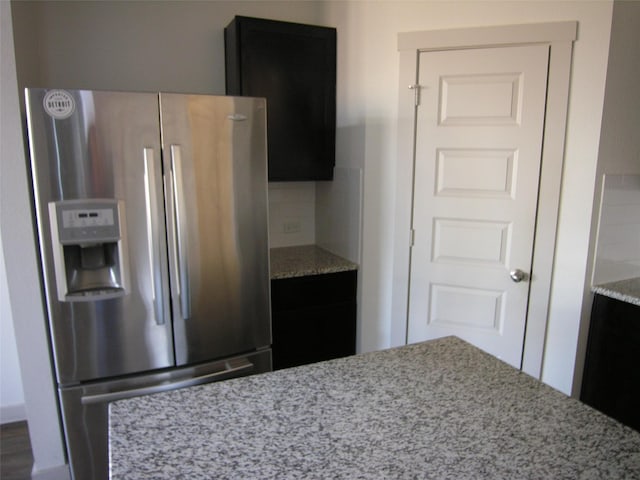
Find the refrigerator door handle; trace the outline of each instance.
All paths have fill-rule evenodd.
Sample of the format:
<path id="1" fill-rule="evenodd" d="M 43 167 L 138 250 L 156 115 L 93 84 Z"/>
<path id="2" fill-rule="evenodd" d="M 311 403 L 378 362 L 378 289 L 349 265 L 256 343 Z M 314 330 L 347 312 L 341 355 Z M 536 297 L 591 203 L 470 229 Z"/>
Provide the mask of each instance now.
<path id="1" fill-rule="evenodd" d="M 177 290 L 180 300 L 181 315 L 184 321 L 190 317 L 190 293 L 187 244 L 186 237 L 186 215 L 183 182 L 181 151 L 180 145 L 170 145 L 172 179 L 172 183 L 174 210 L 174 225 L 173 232 L 176 251 L 174 256 L 176 271 L 179 277 L 177 284 Z"/>
<path id="2" fill-rule="evenodd" d="M 212 382 L 216 380 L 221 380 L 229 376 L 238 376 L 239 373 L 247 373 L 254 369 L 254 364 L 247 359 L 243 359 L 240 365 L 232 366 L 229 362 L 225 362 L 225 369 L 200 376 L 172 382 L 138 388 L 122 390 L 100 394 L 82 396 L 81 401 L 82 405 L 88 405 L 112 402 L 118 400 L 168 391 Z"/>
<path id="3" fill-rule="evenodd" d="M 158 292 L 158 288 L 155 269 L 161 264 L 159 249 L 157 244 L 159 236 L 158 227 L 157 195 L 156 182 L 156 168 L 154 158 L 154 148 L 144 148 L 144 167 L 146 211 L 147 227 L 148 248 L 150 279 L 151 290 L 153 298 L 153 312 L 157 325 L 165 325 L 165 310 L 162 304 L 164 296 L 162 291 Z"/>

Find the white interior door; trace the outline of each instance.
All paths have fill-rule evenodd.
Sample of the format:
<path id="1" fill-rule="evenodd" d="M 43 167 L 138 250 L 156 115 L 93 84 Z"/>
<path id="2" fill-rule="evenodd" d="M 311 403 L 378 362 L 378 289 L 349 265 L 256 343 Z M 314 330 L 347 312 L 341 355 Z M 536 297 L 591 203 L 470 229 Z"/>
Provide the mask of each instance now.
<path id="1" fill-rule="evenodd" d="M 414 240 L 411 257 L 408 339 L 410 343 L 448 335 L 457 335 L 518 368 L 521 364 L 531 270 L 544 120 L 549 50 L 547 45 L 522 46 L 426 52 L 420 52 L 418 78 L 421 99 L 417 112 L 413 218 Z M 523 280 L 515 282 L 510 275 L 518 276 L 522 271 Z"/>

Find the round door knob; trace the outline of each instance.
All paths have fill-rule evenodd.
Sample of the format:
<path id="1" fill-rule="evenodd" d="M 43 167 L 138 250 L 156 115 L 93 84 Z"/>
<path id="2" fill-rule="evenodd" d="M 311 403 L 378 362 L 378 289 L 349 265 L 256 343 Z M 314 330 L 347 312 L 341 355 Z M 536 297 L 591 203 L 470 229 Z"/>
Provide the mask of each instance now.
<path id="1" fill-rule="evenodd" d="M 510 272 L 510 276 L 513 281 L 517 283 L 521 282 L 527 278 L 527 274 L 521 270 L 519 269 L 515 269 Z"/>

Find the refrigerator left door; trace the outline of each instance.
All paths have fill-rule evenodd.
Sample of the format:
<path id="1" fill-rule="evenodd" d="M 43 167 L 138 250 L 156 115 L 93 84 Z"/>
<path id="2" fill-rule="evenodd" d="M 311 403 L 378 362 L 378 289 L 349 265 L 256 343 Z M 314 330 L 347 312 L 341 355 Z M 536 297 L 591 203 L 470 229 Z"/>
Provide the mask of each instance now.
<path id="1" fill-rule="evenodd" d="M 169 305 L 158 99 L 157 94 L 63 90 L 27 89 L 26 100 L 32 173 L 45 294 L 58 383 L 63 385 L 174 366 L 172 330 Z"/>

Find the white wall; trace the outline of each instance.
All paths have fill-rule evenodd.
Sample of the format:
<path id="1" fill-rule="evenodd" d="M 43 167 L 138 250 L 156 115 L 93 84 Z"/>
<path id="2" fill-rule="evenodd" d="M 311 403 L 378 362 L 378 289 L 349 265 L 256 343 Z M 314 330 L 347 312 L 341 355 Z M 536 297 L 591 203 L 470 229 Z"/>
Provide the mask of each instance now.
<path id="1" fill-rule="evenodd" d="M 640 175 L 640 136 L 637 129 L 640 124 L 640 95 L 637 86 L 640 75 L 640 56 L 636 53 L 640 43 L 640 2 L 633 0 L 626 1 L 616 0 L 613 7 L 611 34 L 601 131 L 591 221 L 592 226 L 586 263 L 587 273 L 585 277 L 582 315 L 577 352 L 577 359 L 574 380 L 574 391 L 579 391 L 582 375 L 582 368 L 585 354 L 592 301 L 593 296 L 590 291 L 597 240 L 597 229 L 604 175 Z"/>
<path id="2" fill-rule="evenodd" d="M 328 23 L 338 26 L 338 83 L 339 129 L 350 133 L 340 146 L 352 153 L 350 160 L 354 166 L 364 166 L 364 201 L 362 275 L 362 304 L 360 350 L 368 350 L 390 346 L 390 296 L 392 276 L 392 260 L 395 170 L 397 101 L 399 92 L 397 82 L 398 75 L 397 32 L 477 26 L 574 20 L 579 22 L 578 39 L 574 46 L 565 160 L 554 279 L 542 380 L 563 391 L 571 392 L 582 309 L 600 128 L 612 7 L 611 1 L 566 2 L 524 1 L 488 2 L 480 1 L 458 2 L 380 2 L 332 2 L 327 5 Z"/>

